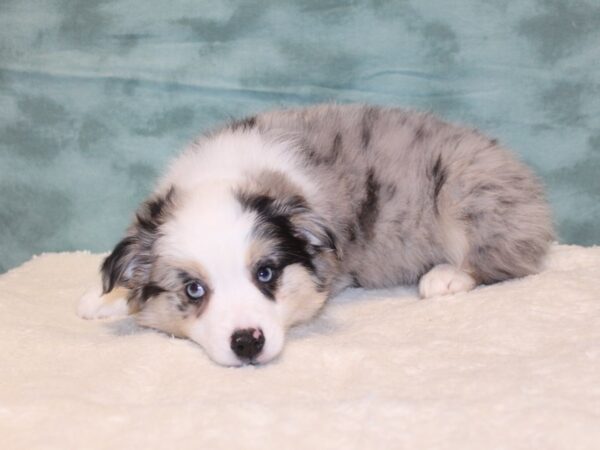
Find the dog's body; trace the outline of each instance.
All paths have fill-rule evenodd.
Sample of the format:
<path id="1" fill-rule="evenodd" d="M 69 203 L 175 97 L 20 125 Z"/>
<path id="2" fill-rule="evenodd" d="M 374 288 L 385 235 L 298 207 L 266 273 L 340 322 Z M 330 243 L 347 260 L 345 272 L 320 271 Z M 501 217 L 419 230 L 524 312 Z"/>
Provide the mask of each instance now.
<path id="1" fill-rule="evenodd" d="M 553 236 L 550 214 L 540 185 L 530 171 L 494 141 L 472 130 L 445 123 L 427 114 L 368 106 L 334 104 L 267 113 L 233 123 L 201 138 L 175 161 L 151 198 L 142 205 L 129 232 L 103 264 L 103 294 L 120 285 L 129 289 L 127 310 L 138 311 L 139 323 L 198 341 L 215 361 L 229 365 L 269 361 L 281 351 L 285 328 L 312 317 L 329 297 L 347 286 L 381 287 L 418 282 L 422 297 L 466 291 L 481 283 L 491 283 L 537 272 Z M 87 317 L 110 314 L 107 300 L 98 290 L 82 299 L 81 314 Z M 112 311 L 123 311 L 125 302 L 121 299 Z"/>

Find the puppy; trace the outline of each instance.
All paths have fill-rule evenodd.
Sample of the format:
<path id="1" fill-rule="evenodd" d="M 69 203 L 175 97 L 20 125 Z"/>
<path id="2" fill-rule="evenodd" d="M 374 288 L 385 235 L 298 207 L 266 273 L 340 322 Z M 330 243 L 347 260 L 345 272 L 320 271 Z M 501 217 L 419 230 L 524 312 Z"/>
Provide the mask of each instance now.
<path id="1" fill-rule="evenodd" d="M 137 323 L 198 342 L 216 363 L 231 366 L 269 362 L 283 351 L 285 329 L 314 316 L 329 298 L 347 287 L 379 288 L 418 282 L 422 298 L 469 291 L 479 284 L 489 284 L 537 272 L 553 238 L 550 214 L 541 186 L 530 170 L 496 142 L 471 129 L 445 123 L 428 114 L 372 106 L 327 104 L 304 108 L 270 112 L 237 121 L 202 136 L 173 162 L 151 196 L 139 207 L 132 225 L 101 266 L 102 282 L 82 297 L 78 313 L 87 319 L 135 312 Z"/>

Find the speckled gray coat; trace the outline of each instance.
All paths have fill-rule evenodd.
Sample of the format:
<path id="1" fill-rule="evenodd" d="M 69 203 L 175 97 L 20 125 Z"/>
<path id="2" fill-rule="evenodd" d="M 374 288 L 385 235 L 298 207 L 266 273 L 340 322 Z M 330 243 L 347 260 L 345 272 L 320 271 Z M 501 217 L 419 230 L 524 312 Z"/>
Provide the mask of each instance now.
<path id="1" fill-rule="evenodd" d="M 307 108 L 265 113 L 233 124 L 228 129 L 256 129 L 275 139 L 293 139 L 305 162 L 304 170 L 319 187 L 320 197 L 309 199 L 310 205 L 332 230 L 342 257 L 336 284 L 338 288 L 353 284 L 368 287 L 379 287 L 414 282 L 434 265 L 447 262 L 469 272 L 479 283 L 489 283 L 533 273 L 538 270 L 553 236 L 550 214 L 540 183 L 527 167 L 495 141 L 471 129 L 446 123 L 428 114 L 372 106 L 327 104 Z"/>

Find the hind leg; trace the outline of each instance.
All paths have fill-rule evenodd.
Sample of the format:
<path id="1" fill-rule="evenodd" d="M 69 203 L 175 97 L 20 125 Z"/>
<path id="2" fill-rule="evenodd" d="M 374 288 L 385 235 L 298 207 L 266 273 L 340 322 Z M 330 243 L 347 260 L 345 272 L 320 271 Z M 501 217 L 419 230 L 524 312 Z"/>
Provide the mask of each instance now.
<path id="1" fill-rule="evenodd" d="M 455 161 L 452 171 L 449 165 L 445 167 L 443 183 L 436 198 L 438 229 L 444 257 L 452 266 L 436 266 L 422 278 L 420 285 L 421 295 L 427 296 L 471 290 L 476 284 L 488 284 L 533 274 L 539 271 L 553 237 L 552 223 L 549 208 L 544 198 L 542 187 L 531 172 L 500 147 L 488 146 L 469 159 Z"/>
<path id="2" fill-rule="evenodd" d="M 109 293 L 103 295 L 101 284 L 99 283 L 86 291 L 80 299 L 77 308 L 77 315 L 82 318 L 87 319 L 95 319 L 126 316 L 132 312 L 127 300 L 127 290 L 122 288 L 116 288 Z"/>
<path id="3" fill-rule="evenodd" d="M 469 250 L 465 256 L 464 264 L 480 283 L 489 284 L 514 278 L 518 278 L 537 273 L 541 268 L 553 237 L 552 228 L 545 205 L 538 200 L 534 198 L 511 204 L 507 199 L 502 206 L 490 211 L 472 209 L 466 213 L 467 220 L 466 224 L 469 241 Z"/>

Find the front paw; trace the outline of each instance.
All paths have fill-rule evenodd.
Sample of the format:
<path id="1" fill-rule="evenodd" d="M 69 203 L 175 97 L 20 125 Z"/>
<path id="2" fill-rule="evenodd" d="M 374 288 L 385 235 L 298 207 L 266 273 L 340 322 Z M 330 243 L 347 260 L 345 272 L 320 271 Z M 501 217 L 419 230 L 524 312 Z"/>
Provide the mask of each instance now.
<path id="1" fill-rule="evenodd" d="M 118 287 L 109 293 L 103 295 L 101 285 L 96 285 L 86 291 L 79 300 L 77 308 L 77 315 L 82 318 L 87 319 L 96 319 L 112 317 L 121 317 L 129 314 L 129 309 L 127 299 L 127 291 Z"/>
<path id="2" fill-rule="evenodd" d="M 427 298 L 444 295 L 449 295 L 472 290 L 476 285 L 474 278 L 467 273 L 449 264 L 442 264 L 436 266 L 427 273 L 423 275 L 419 283 L 419 293 L 422 298 Z"/>

